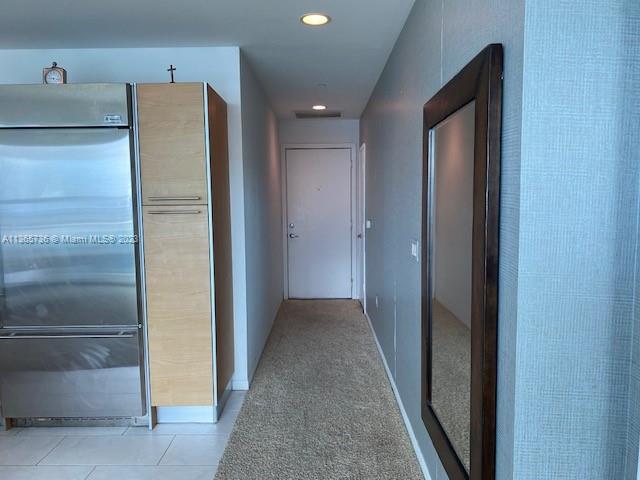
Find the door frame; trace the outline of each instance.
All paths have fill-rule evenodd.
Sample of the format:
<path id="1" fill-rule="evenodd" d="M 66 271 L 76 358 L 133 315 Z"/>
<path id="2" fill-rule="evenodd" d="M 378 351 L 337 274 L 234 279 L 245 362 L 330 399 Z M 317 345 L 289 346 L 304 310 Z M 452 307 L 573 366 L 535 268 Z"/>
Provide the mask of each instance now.
<path id="1" fill-rule="evenodd" d="M 360 146 L 358 153 L 356 176 L 358 181 L 357 202 L 358 211 L 356 218 L 361 215 L 359 228 L 362 235 L 359 254 L 356 255 L 358 264 L 357 275 L 358 287 L 362 292 L 362 298 L 360 299 L 364 312 L 366 312 L 366 302 L 367 298 L 366 287 L 366 143 L 363 142 Z"/>
<path id="2" fill-rule="evenodd" d="M 355 286 L 355 275 L 357 271 L 357 240 L 355 227 L 357 202 L 357 174 L 356 169 L 358 164 L 356 144 L 352 143 L 322 144 L 292 143 L 288 143 L 281 146 L 281 150 L 282 222 L 283 262 L 283 283 L 284 299 L 289 300 L 288 249 L 288 233 L 287 222 L 288 218 L 287 203 L 287 150 L 341 149 L 349 149 L 351 160 L 351 206 L 350 210 L 351 222 L 351 300 L 358 296 Z"/>

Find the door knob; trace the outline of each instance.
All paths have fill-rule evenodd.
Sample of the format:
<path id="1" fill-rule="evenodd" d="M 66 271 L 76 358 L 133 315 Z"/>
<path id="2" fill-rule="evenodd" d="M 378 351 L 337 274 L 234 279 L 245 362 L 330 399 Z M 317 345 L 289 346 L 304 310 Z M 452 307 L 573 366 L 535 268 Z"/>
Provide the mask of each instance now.
<path id="1" fill-rule="evenodd" d="M 297 235 L 292 233 L 288 235 L 289 237 L 289 238 L 293 239 L 295 238 L 299 238 L 299 235 Z"/>

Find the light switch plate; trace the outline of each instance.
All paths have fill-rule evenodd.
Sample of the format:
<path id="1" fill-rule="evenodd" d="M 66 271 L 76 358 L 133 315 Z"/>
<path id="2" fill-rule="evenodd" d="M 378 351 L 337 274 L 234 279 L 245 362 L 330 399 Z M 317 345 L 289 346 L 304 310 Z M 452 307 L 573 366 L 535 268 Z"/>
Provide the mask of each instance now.
<path id="1" fill-rule="evenodd" d="M 415 258 L 416 262 L 418 262 L 419 264 L 420 258 L 419 241 L 417 240 L 411 240 L 411 255 Z"/>
<path id="2" fill-rule="evenodd" d="M 373 224 L 372 220 L 367 219 L 365 223 L 365 227 L 366 229 L 370 229 L 372 228 Z"/>

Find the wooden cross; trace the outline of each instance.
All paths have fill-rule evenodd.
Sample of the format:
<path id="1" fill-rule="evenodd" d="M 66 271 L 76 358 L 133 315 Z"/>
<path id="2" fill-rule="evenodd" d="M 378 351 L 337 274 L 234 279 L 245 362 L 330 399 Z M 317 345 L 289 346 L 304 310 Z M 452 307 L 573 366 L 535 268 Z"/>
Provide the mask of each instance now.
<path id="1" fill-rule="evenodd" d="M 175 83 L 174 78 L 174 71 L 176 71 L 176 67 L 175 67 L 171 64 L 169 68 L 166 70 L 171 73 L 170 74 L 171 78 L 170 83 Z"/>

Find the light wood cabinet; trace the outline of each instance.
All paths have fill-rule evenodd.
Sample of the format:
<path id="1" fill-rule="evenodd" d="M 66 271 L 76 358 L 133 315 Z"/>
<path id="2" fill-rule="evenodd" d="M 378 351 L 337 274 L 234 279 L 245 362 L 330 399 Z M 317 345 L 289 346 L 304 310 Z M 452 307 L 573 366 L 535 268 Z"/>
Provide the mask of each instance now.
<path id="1" fill-rule="evenodd" d="M 206 180 L 206 153 L 204 125 L 205 119 L 203 91 L 203 84 L 149 84 L 139 85 L 137 89 L 137 106 L 138 114 L 143 204 L 206 204 L 209 189 Z"/>
<path id="2" fill-rule="evenodd" d="M 143 208 L 144 239 L 149 349 L 151 380 L 151 397 L 154 406 L 209 405 L 213 403 L 211 291 L 209 260 L 209 233 L 206 206 L 147 206 Z"/>
<path id="3" fill-rule="evenodd" d="M 138 130 L 140 155 L 143 214 L 142 230 L 144 250 L 151 395 L 152 407 L 199 406 L 218 405 L 229 387 L 234 367 L 233 303 L 227 126 L 227 110 L 225 101 L 207 84 L 143 84 L 137 86 Z"/>

